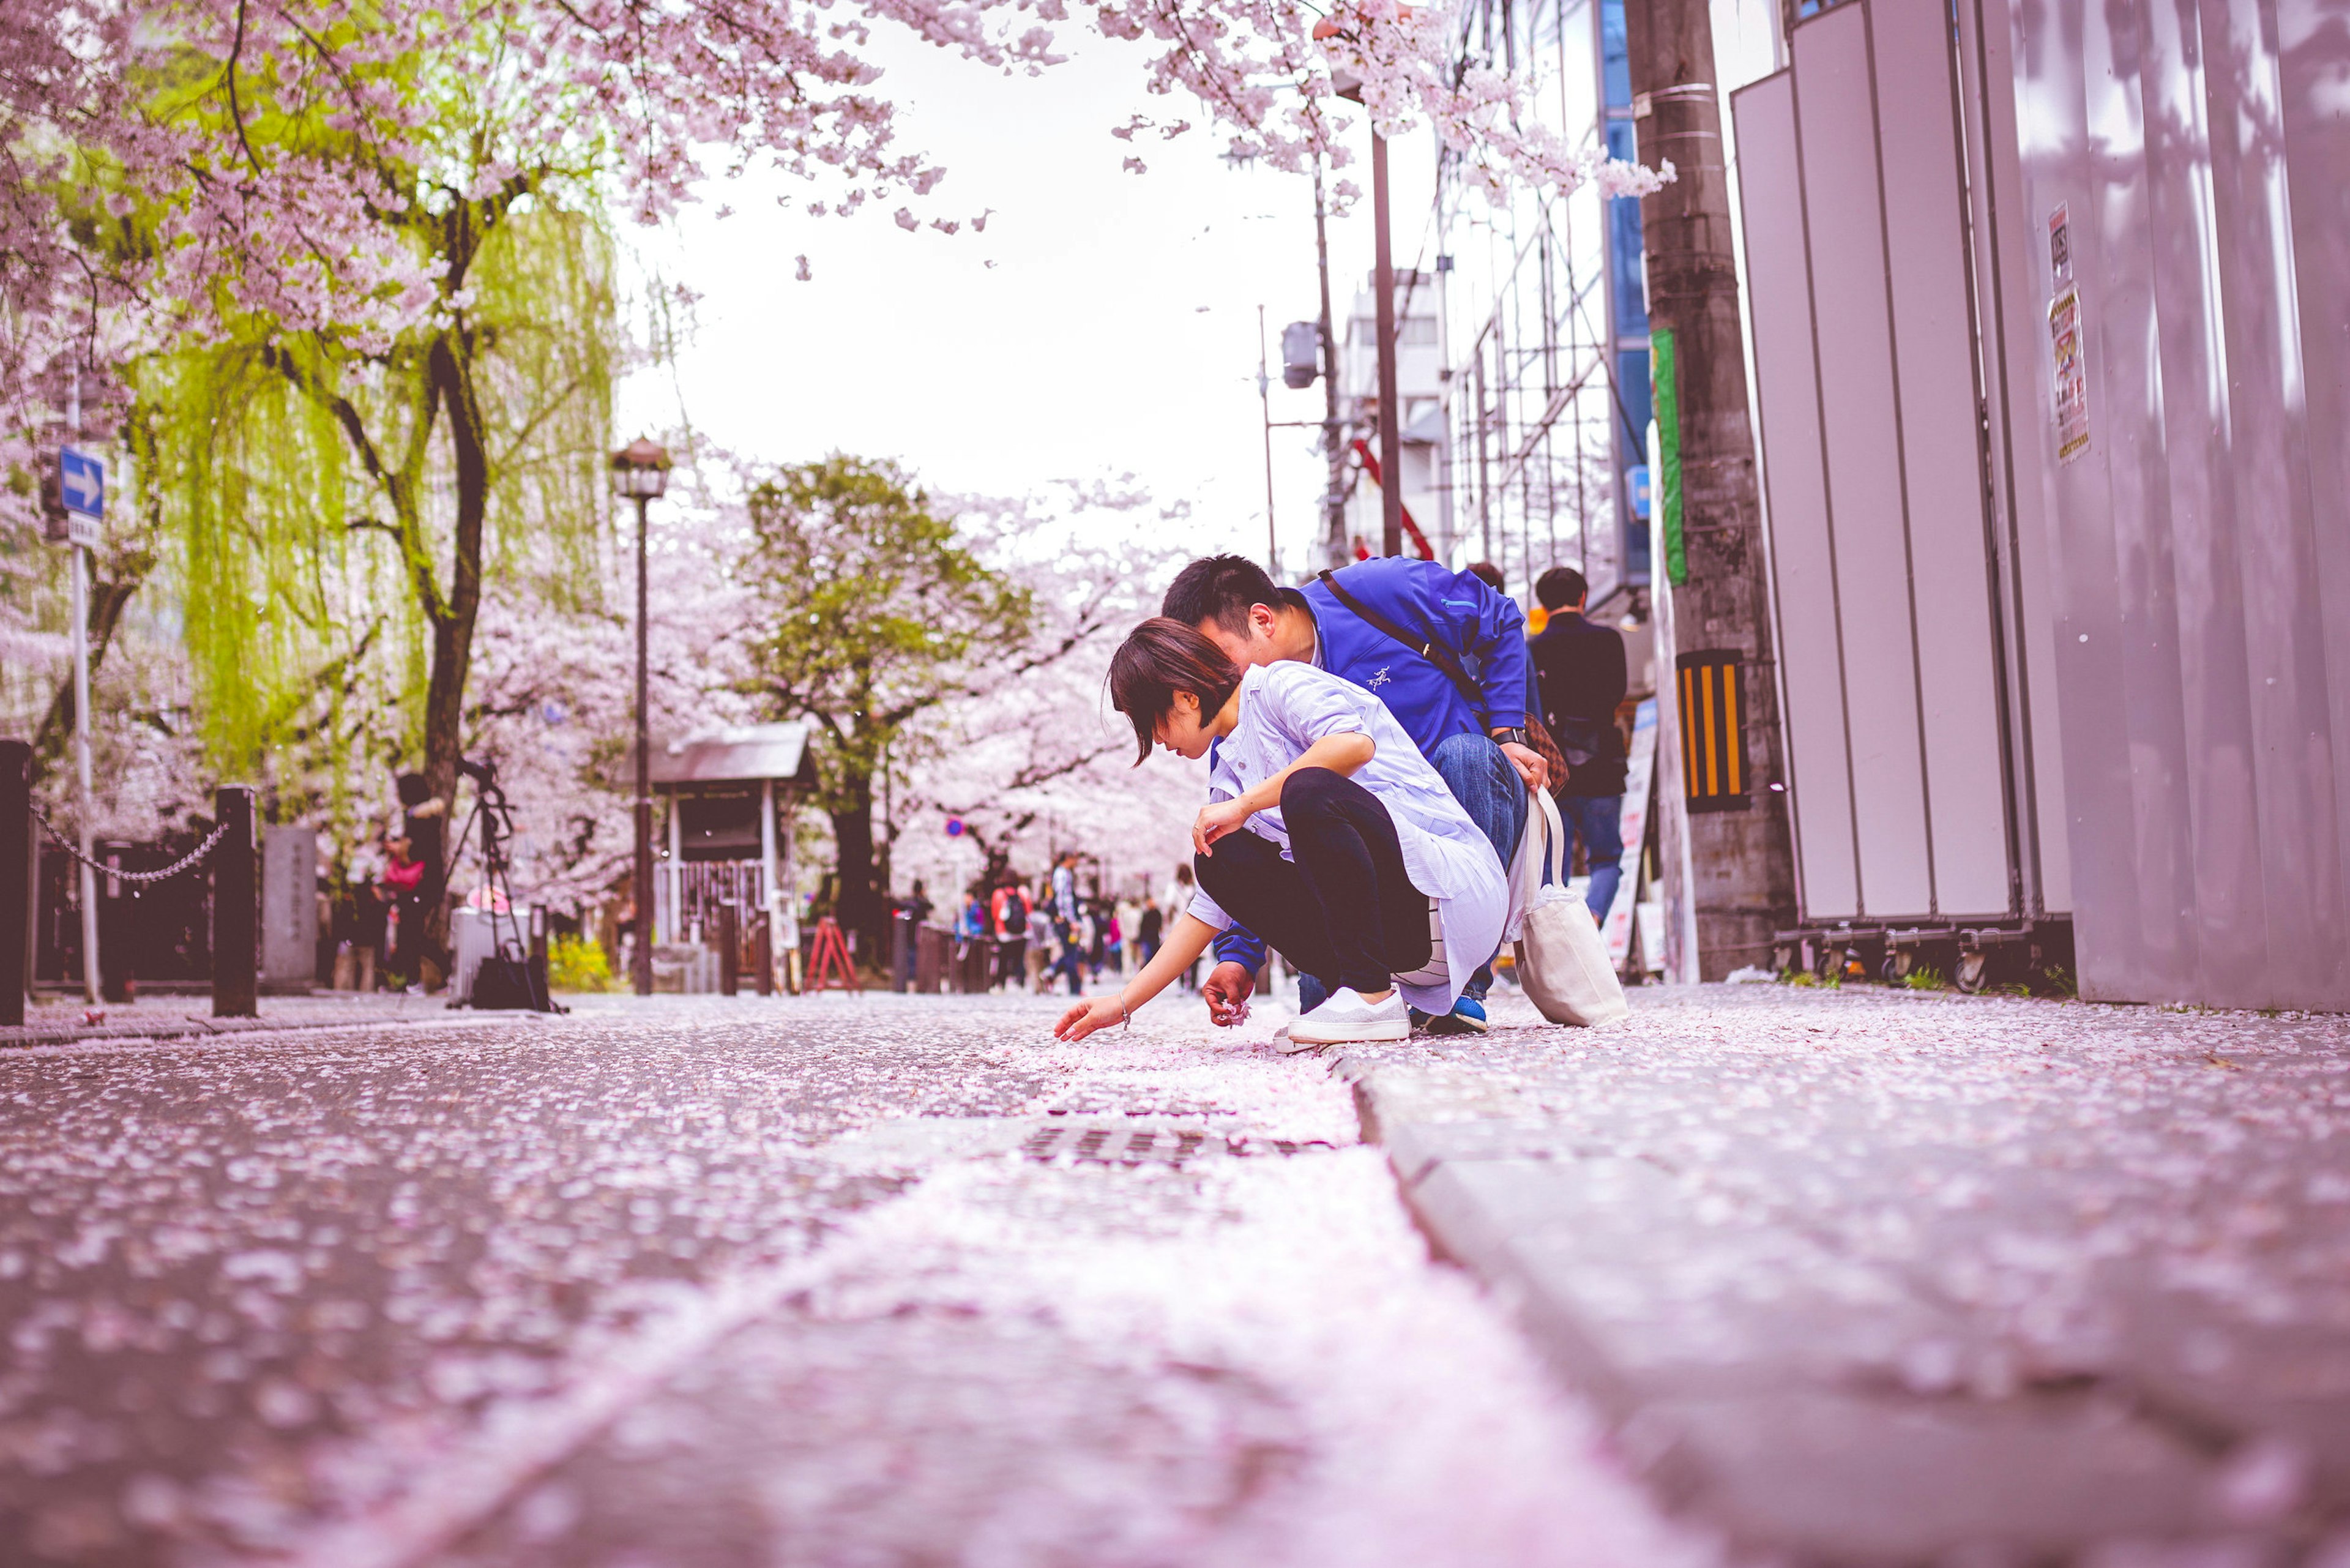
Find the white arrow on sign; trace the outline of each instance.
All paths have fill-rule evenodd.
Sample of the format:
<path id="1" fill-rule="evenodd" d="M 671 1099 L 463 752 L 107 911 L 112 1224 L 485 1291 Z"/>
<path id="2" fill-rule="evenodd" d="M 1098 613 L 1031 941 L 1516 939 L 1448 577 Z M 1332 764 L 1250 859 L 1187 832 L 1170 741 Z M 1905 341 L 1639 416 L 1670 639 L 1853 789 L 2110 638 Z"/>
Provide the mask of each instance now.
<path id="1" fill-rule="evenodd" d="M 105 496 L 105 465 L 102 458 L 66 446 L 59 451 L 60 493 L 67 511 L 102 520 Z"/>

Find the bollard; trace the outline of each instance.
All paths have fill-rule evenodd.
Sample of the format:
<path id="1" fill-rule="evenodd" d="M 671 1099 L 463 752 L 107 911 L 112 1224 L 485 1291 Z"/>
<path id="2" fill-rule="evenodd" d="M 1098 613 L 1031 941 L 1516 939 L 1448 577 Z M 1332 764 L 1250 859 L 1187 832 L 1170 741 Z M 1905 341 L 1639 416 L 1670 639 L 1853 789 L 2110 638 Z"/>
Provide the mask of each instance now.
<path id="1" fill-rule="evenodd" d="M 753 936 L 753 961 L 756 993 L 763 997 L 773 996 L 775 990 L 775 966 L 774 962 L 772 922 L 763 911 L 755 922 Z"/>
<path id="2" fill-rule="evenodd" d="M 30 808 L 30 745 L 26 742 L 0 739 L 0 1026 L 20 1027 L 24 1024 L 32 928 L 31 912 L 33 838 Z"/>
<path id="3" fill-rule="evenodd" d="M 727 903 L 718 906 L 715 923 L 715 940 L 718 954 L 717 981 L 719 993 L 731 998 L 738 992 L 740 959 L 738 912 L 735 905 Z"/>
<path id="4" fill-rule="evenodd" d="M 124 884 L 117 877 L 104 875 L 99 878 L 99 950 L 105 960 L 101 969 L 101 998 L 108 1002 L 126 1005 L 135 1002 L 137 987 L 131 954 L 140 950 L 140 931 L 136 923 L 140 909 L 135 892 L 126 898 Z M 120 868 L 122 845 L 99 845 L 100 857 L 110 867 Z"/>
<path id="5" fill-rule="evenodd" d="M 257 1017 L 259 927 L 259 885 L 253 791 L 245 786 L 223 786 L 215 792 L 215 819 L 227 826 L 213 854 L 213 994 L 214 1017 Z"/>

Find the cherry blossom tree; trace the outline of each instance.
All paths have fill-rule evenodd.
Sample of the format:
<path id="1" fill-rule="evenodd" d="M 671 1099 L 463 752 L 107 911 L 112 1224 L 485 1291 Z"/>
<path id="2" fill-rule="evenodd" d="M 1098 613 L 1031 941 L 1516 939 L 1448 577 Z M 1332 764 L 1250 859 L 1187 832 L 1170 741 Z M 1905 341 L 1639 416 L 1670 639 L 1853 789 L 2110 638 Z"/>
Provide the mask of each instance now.
<path id="1" fill-rule="evenodd" d="M 1027 642 L 1035 610 L 1031 593 L 978 555 L 955 524 L 896 464 L 836 455 L 820 462 L 787 467 L 754 487 L 746 503 L 752 539 L 739 566 L 751 616 L 743 641 L 753 673 L 750 685 L 768 718 L 808 720 L 817 731 L 820 801 L 834 826 L 841 923 L 876 942 L 886 931 L 874 837 L 875 778 L 915 722 L 1004 676 L 1035 665 Z"/>
<path id="2" fill-rule="evenodd" d="M 1131 729 L 1106 704 L 1108 657 L 1129 629 L 1151 614 L 1186 555 L 1167 540 L 1180 532 L 1184 508 L 1161 507 L 1129 481 L 1063 484 L 1018 499 L 957 497 L 951 507 L 973 548 L 1026 590 L 1036 610 L 1018 658 L 974 674 L 962 698 L 928 714 L 900 742 L 888 836 L 898 877 L 922 875 L 942 888 L 958 880 L 1040 870 L 1050 855 L 1072 847 L 1139 867 L 1180 857 L 1200 781 L 1166 763 L 1133 769 Z M 964 828 L 953 842 L 942 831 L 951 818 Z"/>
<path id="3" fill-rule="evenodd" d="M 477 667 L 466 719 L 468 754 L 491 761 L 515 810 L 515 891 L 524 899 L 574 912 L 584 910 L 629 873 L 631 857 L 633 691 L 634 627 L 619 607 L 633 603 L 633 566 L 613 552 L 598 595 L 569 593 L 566 575 L 548 566 L 501 573 L 486 591 Z M 649 720 L 655 737 L 690 735 L 756 719 L 740 632 L 748 614 L 748 596 L 732 569 L 748 540 L 741 507 L 702 495 L 690 471 L 654 517 L 649 576 Z M 473 872 L 461 867 L 452 872 L 461 891 L 473 885 Z"/>

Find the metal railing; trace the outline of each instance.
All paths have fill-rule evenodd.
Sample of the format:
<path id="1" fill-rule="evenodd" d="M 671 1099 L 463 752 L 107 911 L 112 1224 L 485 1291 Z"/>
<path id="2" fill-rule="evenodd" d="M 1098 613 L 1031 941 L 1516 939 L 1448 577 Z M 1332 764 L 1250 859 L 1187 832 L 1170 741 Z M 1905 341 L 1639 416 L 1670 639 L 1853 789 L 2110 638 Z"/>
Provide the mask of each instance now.
<path id="1" fill-rule="evenodd" d="M 193 849 L 165 867 L 142 873 L 99 862 L 83 854 L 36 805 L 31 795 L 32 750 L 24 741 L 0 740 L 0 1027 L 22 1027 L 31 971 L 35 884 L 38 860 L 36 832 L 46 833 L 73 861 L 114 882 L 150 887 L 208 866 L 212 882 L 213 1012 L 215 1017 L 257 1016 L 260 902 L 254 792 L 244 786 L 224 786 L 215 792 L 214 827 Z M 95 977 L 100 953 L 85 954 L 85 976 Z"/>

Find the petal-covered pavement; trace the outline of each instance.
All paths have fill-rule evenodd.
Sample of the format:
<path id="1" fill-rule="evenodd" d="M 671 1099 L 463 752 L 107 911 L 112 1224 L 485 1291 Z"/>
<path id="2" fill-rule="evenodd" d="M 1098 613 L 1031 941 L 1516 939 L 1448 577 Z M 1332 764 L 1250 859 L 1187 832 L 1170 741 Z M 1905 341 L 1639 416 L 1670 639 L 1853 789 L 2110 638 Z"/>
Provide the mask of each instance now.
<path id="1" fill-rule="evenodd" d="M 1051 1043 L 1049 1002 L 890 998 L 604 1000 L 567 1019 L 469 1019 L 151 1044 L 91 1043 L 8 1052 L 0 1069 L 0 1562 L 78 1563 L 531 1564 L 1644 1564 L 1709 1560 L 1704 1535 L 1661 1521 L 1597 1428 L 1472 1279 L 1430 1260 L 1380 1150 L 1360 1147 L 1353 1096 L 1328 1062 L 1273 1050 L 1274 1009 L 1227 1033 L 1172 1002 L 1080 1047 Z"/>

